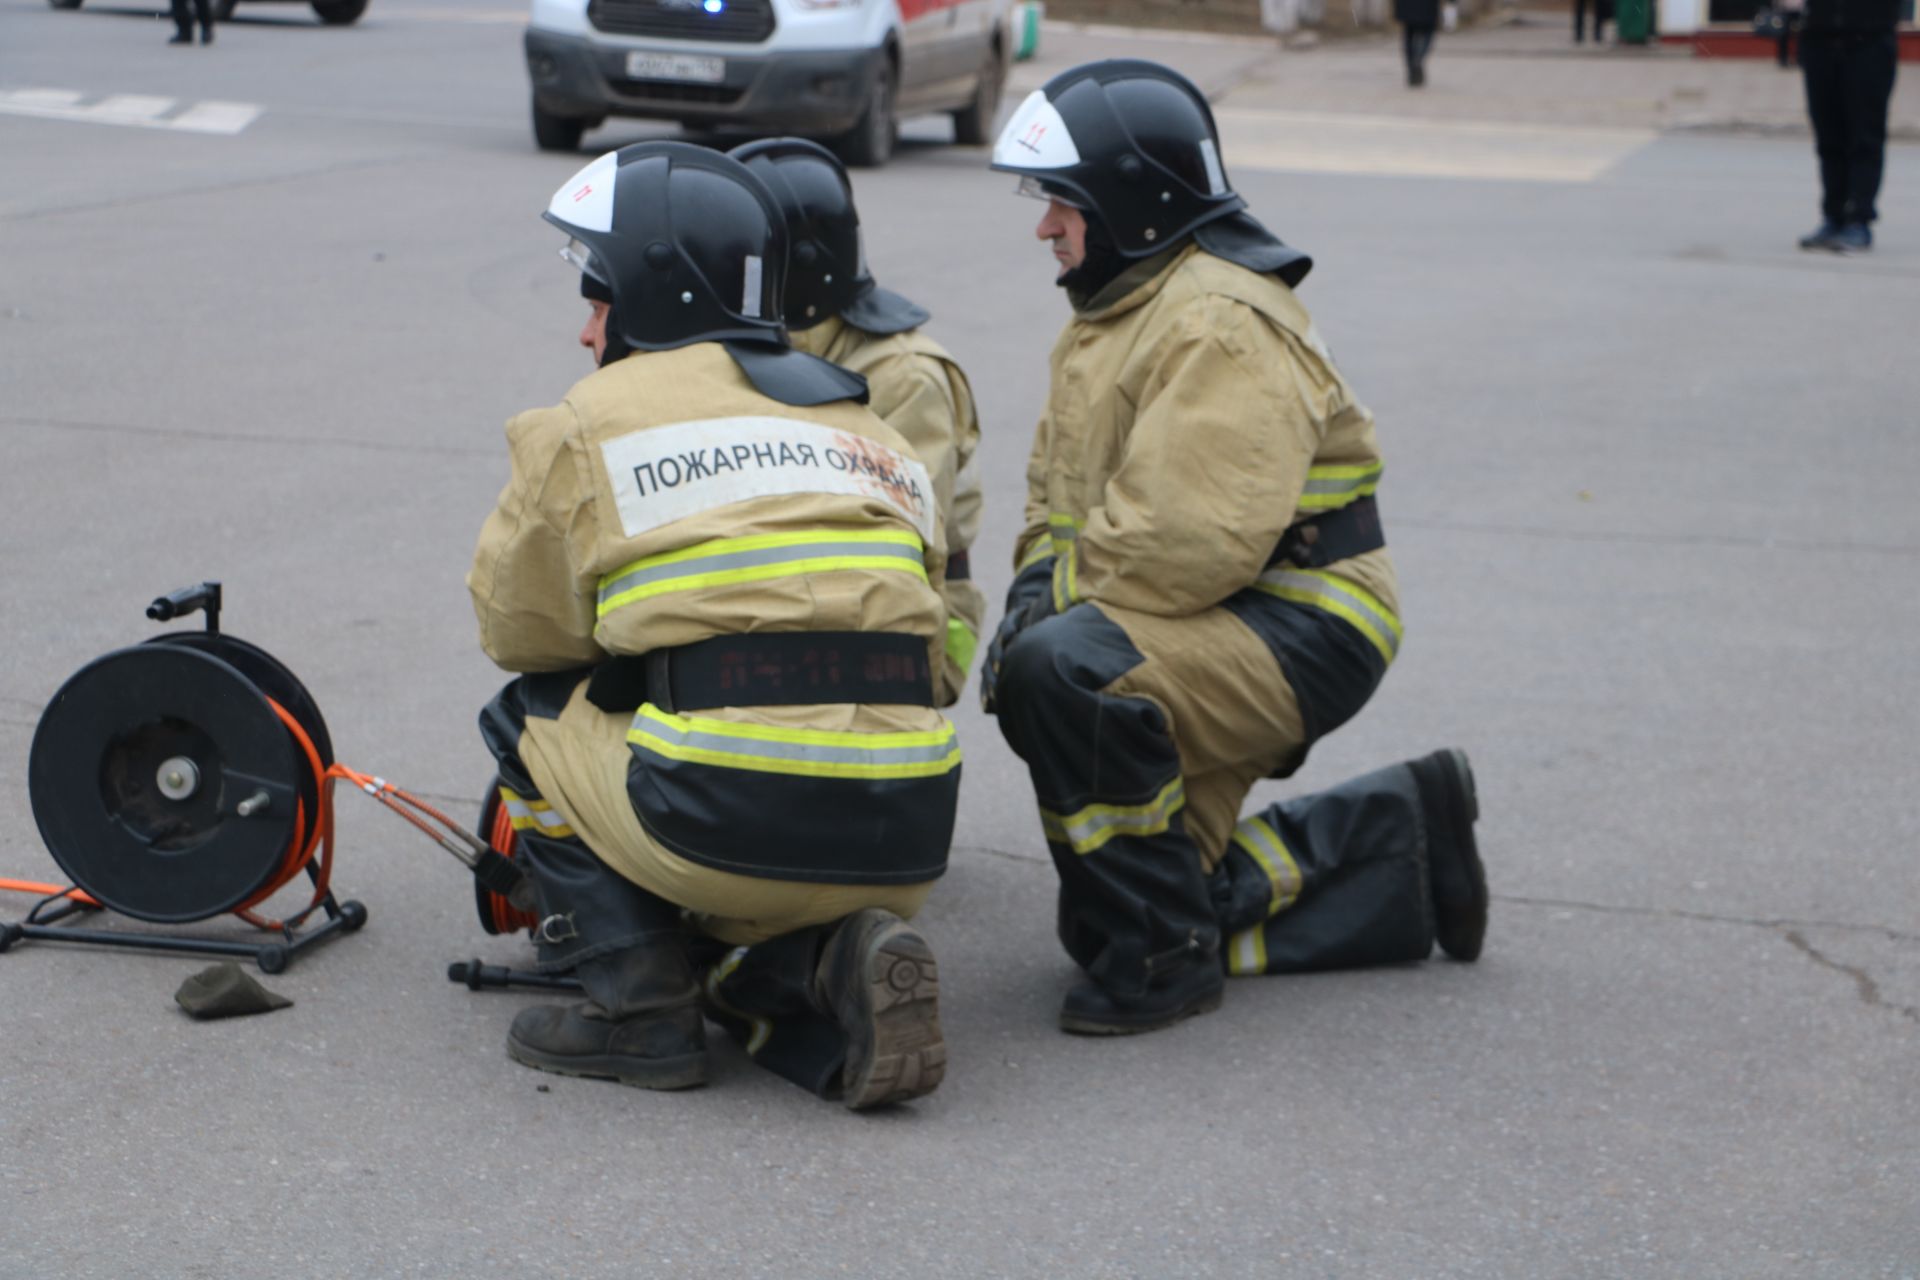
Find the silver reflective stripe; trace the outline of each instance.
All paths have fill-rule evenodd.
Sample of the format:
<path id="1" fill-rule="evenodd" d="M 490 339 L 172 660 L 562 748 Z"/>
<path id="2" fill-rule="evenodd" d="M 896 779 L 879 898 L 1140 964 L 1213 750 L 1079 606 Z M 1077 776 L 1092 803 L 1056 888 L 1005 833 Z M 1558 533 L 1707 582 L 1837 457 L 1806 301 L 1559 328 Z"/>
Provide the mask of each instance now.
<path id="1" fill-rule="evenodd" d="M 657 739 L 671 751 L 698 751 L 819 765 L 889 766 L 939 764 L 954 756 L 958 744 L 950 731 L 939 735 L 939 741 L 911 746 L 869 747 L 775 740 L 702 731 L 690 725 L 682 727 L 643 712 L 634 719 L 628 740 L 645 750 L 652 745 L 644 739 Z"/>
<path id="2" fill-rule="evenodd" d="M 1091 853 L 1118 835 L 1146 836 L 1158 834 L 1167 829 L 1172 817 L 1184 804 L 1184 780 L 1177 777 L 1151 801 L 1135 806 L 1091 805 L 1071 815 L 1059 815 L 1041 808 L 1043 832 L 1050 839 L 1064 840 L 1079 854 Z"/>
<path id="3" fill-rule="evenodd" d="M 1272 884 L 1268 913 L 1270 917 L 1295 902 L 1301 889 L 1301 878 L 1294 860 L 1275 832 L 1262 821 L 1256 819 L 1243 822 L 1236 828 L 1233 837 L 1261 866 Z"/>
<path id="4" fill-rule="evenodd" d="M 922 552 L 917 546 L 879 541 L 811 541 L 787 546 L 772 547 L 678 560 L 646 568 L 635 569 L 601 584 L 599 599 L 603 611 L 611 600 L 634 589 L 665 581 L 731 570 L 829 557 L 852 556 L 898 558 L 911 567 L 922 565 Z"/>
<path id="5" fill-rule="evenodd" d="M 511 818 L 537 823 L 541 827 L 550 829 L 564 827 L 568 825 L 562 815 L 548 807 L 536 808 L 517 798 L 507 798 L 504 803 Z"/>
<path id="6" fill-rule="evenodd" d="M 1380 648 L 1389 661 L 1396 655 L 1400 644 L 1400 626 L 1397 619 L 1377 608 L 1374 602 L 1357 591 L 1345 589 L 1329 577 L 1303 571 L 1270 569 L 1259 576 L 1256 586 L 1288 599 L 1311 598 L 1302 602 L 1318 606 L 1356 625 Z"/>
<path id="7" fill-rule="evenodd" d="M 763 269 L 761 256 L 749 255 L 745 257 L 743 299 L 741 314 L 749 318 L 759 318 L 761 314 L 761 297 L 763 278 Z"/>

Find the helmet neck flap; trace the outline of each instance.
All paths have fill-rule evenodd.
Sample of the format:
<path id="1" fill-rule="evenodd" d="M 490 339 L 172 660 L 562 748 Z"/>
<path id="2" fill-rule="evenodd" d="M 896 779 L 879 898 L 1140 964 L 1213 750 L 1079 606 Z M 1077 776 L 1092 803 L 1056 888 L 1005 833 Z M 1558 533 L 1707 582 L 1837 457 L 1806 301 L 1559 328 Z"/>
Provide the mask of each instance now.
<path id="1" fill-rule="evenodd" d="M 753 141 L 727 153 L 747 166 L 772 193 L 783 216 L 790 243 L 783 315 L 790 330 L 805 330 L 835 315 L 868 332 L 887 334 L 916 328 L 929 318 L 928 313 L 900 295 L 878 287 L 867 266 L 850 178 L 838 158 L 817 142 L 785 137 Z"/>

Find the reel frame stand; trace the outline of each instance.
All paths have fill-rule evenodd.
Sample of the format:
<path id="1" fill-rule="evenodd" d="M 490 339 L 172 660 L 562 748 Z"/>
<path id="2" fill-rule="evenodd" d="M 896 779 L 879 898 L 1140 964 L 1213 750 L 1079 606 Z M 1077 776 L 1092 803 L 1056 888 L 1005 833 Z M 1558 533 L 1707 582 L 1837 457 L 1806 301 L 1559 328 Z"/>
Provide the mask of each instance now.
<path id="1" fill-rule="evenodd" d="M 171 632 L 97 659 L 66 682 L 43 714 L 29 761 L 30 789 L 42 838 L 73 883 L 67 889 L 38 885 L 49 893 L 19 922 L 0 921 L 0 954 L 29 939 L 138 950 L 248 958 L 265 974 L 282 973 L 298 955 L 322 941 L 361 929 L 369 915 L 362 902 L 338 899 L 327 881 L 332 850 L 328 790 L 332 746 L 316 704 L 294 675 L 263 650 L 220 632 L 221 584 L 211 580 L 153 599 L 145 614 L 160 623 L 202 612 L 204 632 Z M 275 936 L 259 943 L 194 935 L 80 927 L 74 922 L 105 910 L 141 921 L 176 925 L 232 913 Z M 316 891 L 316 899 L 285 921 L 260 921 L 247 910 L 285 887 L 303 869 Z M 93 794 L 79 781 L 96 772 L 100 813 L 87 812 Z M 122 704 L 134 706 L 125 720 L 114 718 Z M 324 919 L 302 927 L 317 910 Z"/>
<path id="2" fill-rule="evenodd" d="M 180 934 L 164 934 L 80 928 L 60 922 L 107 909 L 77 899 L 70 893 L 53 896 L 37 904 L 22 921 L 0 924 L 0 953 L 4 953 L 18 942 L 31 939 L 161 952 L 251 958 L 261 972 L 275 975 L 286 970 L 299 953 L 335 935 L 356 932 L 368 919 L 367 908 L 357 900 L 338 901 L 330 889 L 318 905 L 327 918 L 321 923 L 304 929 L 282 924 L 277 931 L 280 940 L 255 943 Z M 309 865 L 309 877 L 318 875 Z"/>

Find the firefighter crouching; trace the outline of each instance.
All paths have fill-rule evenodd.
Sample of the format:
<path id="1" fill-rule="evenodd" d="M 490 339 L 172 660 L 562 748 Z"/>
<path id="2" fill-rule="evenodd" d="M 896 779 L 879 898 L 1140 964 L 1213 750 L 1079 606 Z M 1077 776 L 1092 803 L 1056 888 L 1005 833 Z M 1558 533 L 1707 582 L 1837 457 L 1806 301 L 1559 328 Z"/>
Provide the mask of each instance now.
<path id="1" fill-rule="evenodd" d="M 903 436 L 929 471 L 946 531 L 947 563 L 942 589 L 948 616 L 945 659 L 936 681 L 939 706 L 956 702 L 971 668 L 985 614 L 985 598 L 971 580 L 968 552 L 979 529 L 982 499 L 975 457 L 980 432 L 972 390 L 954 357 L 923 331 L 929 312 L 874 281 L 866 260 L 859 218 L 847 172 L 833 153 L 816 143 L 795 137 L 753 141 L 729 152 L 761 177 L 781 205 L 789 232 L 789 263 L 785 295 L 785 318 L 793 346 L 865 377 L 870 391 L 869 408 Z"/>
<path id="2" fill-rule="evenodd" d="M 933 675 L 945 649 L 942 534 L 930 478 L 902 437 L 866 409 L 862 380 L 787 345 L 780 327 L 787 233 L 773 196 L 739 161 L 683 143 L 634 144 L 589 164 L 555 195 L 545 217 L 563 230 L 592 312 L 581 337 L 600 364 L 555 407 L 521 414 L 507 425 L 513 475 L 482 532 L 469 582 L 485 652 L 516 678 L 480 716 L 538 901 L 539 967 L 576 973 L 589 999 L 571 1007 L 530 1007 L 514 1019 L 507 1044 L 514 1059 L 540 1069 L 673 1090 L 707 1079 L 702 1008 L 769 1070 L 856 1109 L 927 1094 L 944 1073 L 935 956 L 907 923 L 945 867 L 961 770 L 954 729 L 934 707 Z"/>
<path id="3" fill-rule="evenodd" d="M 1402 643 L 1395 577 L 1375 506 L 1382 465 L 1371 416 L 1355 398 L 1294 292 L 1312 264 L 1252 219 L 1228 183 L 1209 106 L 1186 79 L 1153 63 L 1115 60 L 1068 70 L 1026 99 L 997 141 L 992 164 L 1048 206 L 1036 233 L 1052 244 L 1074 312 L 1051 357 L 1051 393 L 1031 452 L 1027 506 L 1004 618 L 983 665 L 983 693 L 1008 742 L 1030 767 L 1044 833 L 1059 875 L 1058 936 L 1087 977 L 1065 995 L 1060 1025 L 1089 1035 L 1147 1031 L 1219 1006 L 1226 976 L 1414 961 L 1438 945 L 1459 961 L 1478 957 L 1489 901 L 1472 829 L 1478 806 L 1465 753 L 1447 750 L 1240 818 L 1240 806 L 1255 781 L 1296 771 L 1312 743 L 1354 716 L 1376 688 Z"/>

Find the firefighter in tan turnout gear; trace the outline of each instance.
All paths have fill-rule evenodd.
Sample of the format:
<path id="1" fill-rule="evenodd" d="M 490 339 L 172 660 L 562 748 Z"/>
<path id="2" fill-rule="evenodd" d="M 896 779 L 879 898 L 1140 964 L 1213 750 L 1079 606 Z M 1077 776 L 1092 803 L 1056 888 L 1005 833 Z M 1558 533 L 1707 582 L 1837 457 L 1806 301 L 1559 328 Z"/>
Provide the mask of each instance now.
<path id="1" fill-rule="evenodd" d="M 934 673 L 945 649 L 942 534 L 930 478 L 902 436 L 868 411 L 860 378 L 787 346 L 781 324 L 787 233 L 772 194 L 738 161 L 684 143 L 634 144 L 591 163 L 556 193 L 545 217 L 565 231 L 592 313 L 581 337 L 600 364 L 555 407 L 522 414 L 507 425 L 513 475 L 482 532 L 469 582 L 485 651 L 503 668 L 521 673 L 481 714 L 537 902 L 540 968 L 577 974 L 589 998 L 584 1004 L 523 1010 L 507 1038 L 510 1055 L 531 1067 L 666 1089 L 702 1084 L 707 1072 L 702 1011 L 736 1035 L 759 1064 L 857 1109 L 929 1093 L 944 1074 L 935 957 L 907 923 L 945 867 L 961 773 L 954 729 L 934 707 Z"/>
<path id="2" fill-rule="evenodd" d="M 969 551 L 980 524 L 981 496 L 975 458 L 980 433 L 973 396 L 965 375 L 949 353 L 922 330 L 929 312 L 898 294 L 878 286 L 867 266 L 851 184 L 839 160 L 821 145 L 794 137 L 754 141 L 729 152 L 762 178 L 786 213 L 790 244 L 784 315 L 793 346 L 864 376 L 870 389 L 869 408 L 904 436 L 929 471 L 946 530 L 947 560 L 943 591 L 948 617 L 945 661 L 937 682 L 941 707 L 956 702 L 971 668 L 985 614 L 985 598 L 970 579 Z"/>
<path id="3" fill-rule="evenodd" d="M 1488 895 L 1472 829 L 1478 806 L 1465 753 L 1446 750 L 1242 817 L 1239 808 L 1255 780 L 1296 771 L 1312 744 L 1361 709 L 1401 646 L 1395 577 L 1375 504 L 1382 468 L 1372 419 L 1347 386 L 1294 292 L 1312 264 L 1256 223 L 1228 184 L 1208 104 L 1187 80 L 1153 63 L 1114 60 L 1065 71 L 1023 102 L 997 142 L 992 163 L 1049 206 L 1036 232 L 1052 244 L 1075 313 L 1052 353 L 1052 387 L 1031 454 L 1027 505 L 1005 617 L 983 664 L 983 693 L 1008 742 L 1029 766 L 1059 882 L 1058 935 L 1087 978 L 1067 993 L 1059 1020 L 1065 1030 L 1100 1035 L 1150 1030 L 1219 1006 L 1226 976 L 1414 961 L 1438 945 L 1457 960 L 1475 960 L 1484 936 Z"/>

